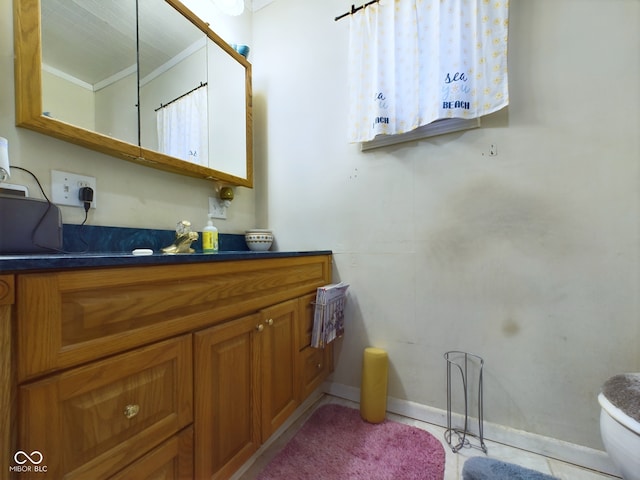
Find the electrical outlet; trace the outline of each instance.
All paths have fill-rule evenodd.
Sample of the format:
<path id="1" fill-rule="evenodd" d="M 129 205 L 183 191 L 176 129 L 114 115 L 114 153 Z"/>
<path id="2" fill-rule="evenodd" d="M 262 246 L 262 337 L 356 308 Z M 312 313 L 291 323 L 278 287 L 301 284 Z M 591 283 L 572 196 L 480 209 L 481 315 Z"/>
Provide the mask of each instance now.
<path id="1" fill-rule="evenodd" d="M 489 156 L 497 156 L 498 154 L 497 145 L 495 144 L 491 144 L 490 147 L 489 152 Z"/>
<path id="2" fill-rule="evenodd" d="M 97 195 L 96 188 L 96 178 L 88 176 L 81 175 L 55 170 L 51 170 L 52 196 L 52 202 L 58 205 L 65 205 L 84 208 L 84 204 L 79 198 L 79 192 L 81 187 L 89 187 L 93 189 L 94 195 L 91 204 L 91 208 L 96 208 L 96 199 Z"/>
<path id="3" fill-rule="evenodd" d="M 209 214 L 212 218 L 223 219 L 227 219 L 226 211 L 226 207 L 223 200 L 215 197 L 209 197 Z"/>

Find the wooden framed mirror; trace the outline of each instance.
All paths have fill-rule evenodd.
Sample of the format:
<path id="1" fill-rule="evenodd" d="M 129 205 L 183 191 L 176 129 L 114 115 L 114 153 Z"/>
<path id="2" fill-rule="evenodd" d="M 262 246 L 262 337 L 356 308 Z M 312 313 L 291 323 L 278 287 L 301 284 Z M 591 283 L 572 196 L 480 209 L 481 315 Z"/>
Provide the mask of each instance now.
<path id="1" fill-rule="evenodd" d="M 17 125 L 130 161 L 179 174 L 219 181 L 226 184 L 253 187 L 251 64 L 234 50 L 178 0 L 122 0 L 118 2 L 104 2 L 100 0 L 14 0 L 16 120 Z M 205 147 L 198 149 L 199 159 L 167 152 L 158 142 L 158 109 L 201 85 L 207 90 Z M 74 35 L 55 35 L 56 29 L 70 29 L 66 22 L 74 22 Z M 114 3 L 128 11 L 114 11 Z M 178 69 L 192 63 L 191 71 Z"/>

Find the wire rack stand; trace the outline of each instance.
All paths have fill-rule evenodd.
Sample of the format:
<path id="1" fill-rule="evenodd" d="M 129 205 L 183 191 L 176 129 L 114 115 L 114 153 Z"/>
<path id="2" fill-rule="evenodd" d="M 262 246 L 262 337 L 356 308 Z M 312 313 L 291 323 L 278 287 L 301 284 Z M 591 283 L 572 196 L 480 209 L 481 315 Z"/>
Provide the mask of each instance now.
<path id="1" fill-rule="evenodd" d="M 484 360 L 479 356 L 465 352 L 459 351 L 449 351 L 444 354 L 447 367 L 447 428 L 444 435 L 445 439 L 455 454 L 464 447 L 476 448 L 481 450 L 486 454 L 487 448 L 484 442 L 483 431 L 483 370 Z M 464 428 L 456 428 L 452 426 L 452 371 L 455 367 L 460 373 L 462 384 L 464 399 Z M 475 366 L 478 368 L 478 394 L 477 398 L 478 408 L 478 434 L 470 433 L 469 426 L 469 369 Z M 479 445 L 472 445 L 467 437 L 477 437 L 479 441 Z M 458 443 L 453 442 L 454 434 Z"/>

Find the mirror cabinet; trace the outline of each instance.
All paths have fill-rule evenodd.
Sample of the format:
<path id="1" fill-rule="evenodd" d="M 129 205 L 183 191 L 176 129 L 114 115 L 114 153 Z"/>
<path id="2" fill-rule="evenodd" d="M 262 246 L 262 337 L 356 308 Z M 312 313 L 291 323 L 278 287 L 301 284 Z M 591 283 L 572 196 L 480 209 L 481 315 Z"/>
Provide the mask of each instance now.
<path id="1" fill-rule="evenodd" d="M 49 135 L 127 160 L 176 173 L 213 180 L 232 185 L 253 187 L 251 65 L 178 0 L 121 0 L 115 3 L 96 0 L 14 0 L 16 125 Z"/>

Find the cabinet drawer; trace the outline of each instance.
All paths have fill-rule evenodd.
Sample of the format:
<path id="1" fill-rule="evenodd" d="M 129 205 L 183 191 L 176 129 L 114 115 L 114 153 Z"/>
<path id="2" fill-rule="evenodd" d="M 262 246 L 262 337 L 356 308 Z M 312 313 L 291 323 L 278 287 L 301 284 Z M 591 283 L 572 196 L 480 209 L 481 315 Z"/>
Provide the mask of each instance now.
<path id="1" fill-rule="evenodd" d="M 129 350 L 154 341 L 158 341 L 236 318 L 305 294 L 326 283 L 331 277 L 331 257 L 327 255 L 302 257 L 210 262 L 199 264 L 149 266 L 25 274 L 18 275 L 16 300 L 17 368 L 18 382 L 32 380 L 40 376 Z"/>
<path id="2" fill-rule="evenodd" d="M 329 345 L 322 349 L 317 349 L 309 347 L 304 350 L 300 353 L 302 360 L 302 370 L 301 399 L 303 400 L 315 390 L 324 380 L 332 370 L 332 358 L 333 346 Z"/>
<path id="3" fill-rule="evenodd" d="M 109 480 L 193 480 L 193 428 L 189 427 L 177 435 L 171 438 L 149 453 L 111 478 Z"/>
<path id="4" fill-rule="evenodd" d="M 148 451 L 192 422 L 192 344 L 190 334 L 179 337 L 55 375 L 19 388 L 19 430 L 18 449 L 27 451 L 39 450 L 42 454 L 50 477 L 70 479 L 91 478 L 95 480 L 105 478 L 121 470 Z"/>

